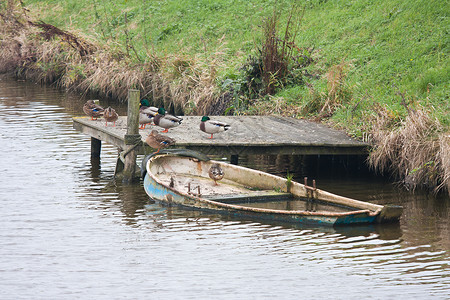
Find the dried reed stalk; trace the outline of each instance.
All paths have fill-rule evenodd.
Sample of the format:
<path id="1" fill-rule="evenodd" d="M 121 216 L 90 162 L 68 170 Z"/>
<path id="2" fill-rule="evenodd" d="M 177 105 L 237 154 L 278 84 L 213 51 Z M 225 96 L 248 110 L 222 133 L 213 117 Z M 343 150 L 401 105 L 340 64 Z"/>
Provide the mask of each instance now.
<path id="1" fill-rule="evenodd" d="M 417 109 L 411 112 L 404 121 L 399 124 L 394 124 L 391 112 L 385 108 L 378 108 L 378 116 L 374 125 L 372 133 L 374 148 L 369 157 L 369 163 L 372 167 L 381 172 L 389 171 L 397 177 L 409 189 L 413 190 L 420 186 L 429 188 L 435 192 L 449 187 L 450 169 L 449 163 L 450 159 L 449 140 L 448 135 L 442 134 L 444 130 L 442 126 L 437 119 L 432 119 L 428 113 L 421 109 Z"/>
<path id="2" fill-rule="evenodd" d="M 326 100 L 319 113 L 319 115 L 328 115 L 333 113 L 338 106 L 342 104 L 345 100 L 346 94 L 347 92 L 345 83 L 345 79 L 347 76 L 347 70 L 349 66 L 348 62 L 342 61 L 340 64 L 332 66 L 326 74 L 328 94 Z"/>
<path id="3" fill-rule="evenodd" d="M 440 160 L 443 172 L 441 176 L 442 178 L 441 182 L 442 182 L 440 186 L 438 186 L 438 189 L 442 189 L 446 188 L 450 196 L 450 134 L 448 133 L 444 133 L 439 136 L 439 149 L 438 156 Z"/>

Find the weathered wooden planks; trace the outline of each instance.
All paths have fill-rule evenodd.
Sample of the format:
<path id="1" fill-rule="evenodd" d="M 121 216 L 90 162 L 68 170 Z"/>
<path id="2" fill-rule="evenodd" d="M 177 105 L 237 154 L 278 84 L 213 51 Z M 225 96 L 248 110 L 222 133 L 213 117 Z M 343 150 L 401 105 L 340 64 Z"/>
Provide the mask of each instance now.
<path id="1" fill-rule="evenodd" d="M 199 127 L 201 116 L 183 116 L 183 123 L 178 127 L 169 130 L 168 136 L 177 139 L 176 147 L 197 150 L 206 154 L 223 155 L 262 154 L 332 154 L 336 155 L 363 154 L 367 152 L 368 144 L 354 140 L 344 133 L 319 124 L 302 120 L 272 116 L 217 116 L 210 118 L 231 124 L 231 130 L 214 135 L 214 139 L 209 139 L 210 135 L 200 131 Z M 120 117 L 116 123 L 116 127 L 105 127 L 105 122 L 101 119 L 92 121 L 88 118 L 73 118 L 74 128 L 92 137 L 114 145 L 121 149 L 125 149 L 124 137 L 126 133 L 127 122 L 126 117 Z M 143 141 L 152 129 L 163 130 L 156 126 L 148 126 L 143 130 L 139 130 Z M 151 152 L 151 149 L 145 149 L 145 154 Z M 144 153 L 142 146 L 139 153 Z"/>

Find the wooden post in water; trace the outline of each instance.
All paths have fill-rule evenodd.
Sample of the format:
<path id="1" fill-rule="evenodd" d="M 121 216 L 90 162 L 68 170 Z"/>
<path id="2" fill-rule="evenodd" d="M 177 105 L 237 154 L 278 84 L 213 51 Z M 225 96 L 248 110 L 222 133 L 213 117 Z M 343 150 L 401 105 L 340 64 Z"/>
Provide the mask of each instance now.
<path id="1" fill-rule="evenodd" d="M 124 163 L 123 178 L 123 182 L 127 183 L 131 183 L 135 177 L 136 167 L 136 161 L 137 153 L 135 149 L 136 144 L 141 143 L 141 137 L 139 133 L 139 114 L 140 92 L 139 90 L 130 89 L 128 92 L 128 105 L 127 128 L 127 132 L 125 136 L 125 144 L 127 145 L 125 151 Z"/>
<path id="2" fill-rule="evenodd" d="M 95 159 L 94 160 L 98 159 L 98 160 L 100 159 L 101 149 L 101 140 L 97 139 L 98 138 L 91 137 L 91 159 Z M 99 100 L 93 100 L 95 104 L 100 105 Z"/>
<path id="3" fill-rule="evenodd" d="M 99 159 L 100 158 L 101 150 L 101 140 L 91 137 L 91 158 L 95 159 Z"/>
<path id="4" fill-rule="evenodd" d="M 233 155 L 235 154 L 231 155 L 230 159 L 230 163 L 234 165 L 238 165 L 239 157 L 238 155 Z"/>

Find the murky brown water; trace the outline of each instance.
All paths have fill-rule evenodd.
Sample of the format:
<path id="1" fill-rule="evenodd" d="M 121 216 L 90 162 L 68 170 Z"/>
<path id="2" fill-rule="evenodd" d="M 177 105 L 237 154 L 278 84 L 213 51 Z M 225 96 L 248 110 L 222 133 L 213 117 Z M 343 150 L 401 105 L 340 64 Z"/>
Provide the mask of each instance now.
<path id="1" fill-rule="evenodd" d="M 355 172 L 327 157 L 320 159 L 322 166 L 290 157 L 265 156 L 241 158 L 241 164 L 277 173 L 288 168 L 300 179 L 304 176 L 317 179 L 319 187 L 340 194 L 377 203 L 397 203 L 406 207 L 399 225 L 340 228 L 289 226 L 234 219 L 162 207 L 149 201 L 140 185 L 124 186 L 112 180 L 116 154 L 114 147 L 103 144 L 101 163 L 90 162 L 90 139 L 72 129 L 72 116 L 82 114 L 83 99 L 33 84 L 2 79 L 0 83 L 0 139 L 2 152 L 0 158 L 0 299 L 294 299 L 356 299 L 360 297 L 378 299 L 450 299 L 450 254 L 450 201 L 447 196 L 431 197 L 421 193 L 411 194 L 401 192 L 384 179 L 368 176 L 365 171 Z"/>

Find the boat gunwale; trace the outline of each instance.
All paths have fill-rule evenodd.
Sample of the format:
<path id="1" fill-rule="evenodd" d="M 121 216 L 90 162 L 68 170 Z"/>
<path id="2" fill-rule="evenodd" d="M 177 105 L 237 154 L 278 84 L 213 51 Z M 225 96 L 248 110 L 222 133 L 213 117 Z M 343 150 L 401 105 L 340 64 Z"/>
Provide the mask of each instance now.
<path id="1" fill-rule="evenodd" d="M 158 178 L 156 175 L 151 172 L 149 165 L 158 159 L 162 159 L 165 157 L 176 157 L 180 159 L 189 159 L 189 157 L 183 157 L 167 154 L 162 154 L 150 158 L 147 163 L 147 175 L 160 185 L 176 194 L 186 197 L 192 200 L 201 202 L 226 209 L 229 209 L 241 211 L 248 211 L 258 213 L 265 213 L 285 215 L 313 216 L 334 217 L 343 217 L 362 214 L 366 214 L 371 217 L 379 215 L 380 209 L 373 211 L 366 209 L 357 210 L 345 212 L 329 212 L 325 211 L 321 212 L 313 212 L 302 210 L 282 210 L 262 208 L 253 207 L 224 203 L 208 199 L 184 192 L 171 187 Z M 248 168 L 227 164 L 219 161 L 211 160 L 208 162 L 216 163 L 230 167 L 236 167 L 247 171 L 260 172 L 274 177 L 283 179 L 281 177 L 271 174 Z M 187 206 L 185 207 L 201 208 L 194 205 L 188 205 L 181 203 L 176 204 Z M 323 202 L 332 203 L 332 202 L 325 200 L 317 199 Z M 293 182 L 293 183 L 304 186 L 301 183 Z"/>

